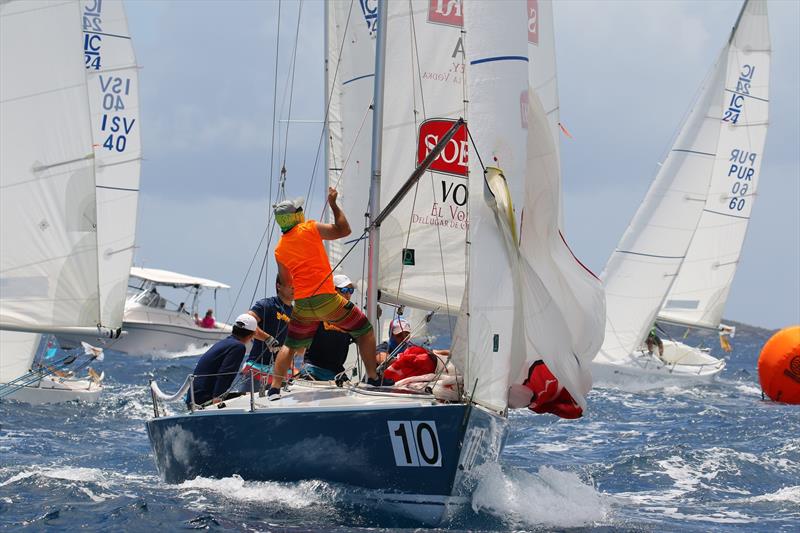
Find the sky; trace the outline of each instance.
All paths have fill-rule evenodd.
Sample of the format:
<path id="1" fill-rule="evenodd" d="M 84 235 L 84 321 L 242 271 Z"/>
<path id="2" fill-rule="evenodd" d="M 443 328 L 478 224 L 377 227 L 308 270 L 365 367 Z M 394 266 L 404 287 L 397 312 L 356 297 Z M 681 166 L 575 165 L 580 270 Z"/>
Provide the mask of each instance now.
<path id="1" fill-rule="evenodd" d="M 299 2 L 282 1 L 278 45 L 278 2 L 261 0 L 219 2 L 184 0 L 133 0 L 126 3 L 130 29 L 139 63 L 143 160 L 135 264 L 219 280 L 234 287 L 218 300 L 217 318 L 245 311 L 253 297 L 271 291 L 255 284 L 264 249 L 255 254 L 267 222 L 269 185 L 285 161 L 289 195 L 303 195 L 314 170 L 323 112 L 323 4 L 319 1 L 304 1 L 298 22 Z M 561 141 L 566 237 L 577 257 L 599 274 L 647 191 L 701 83 L 728 36 L 740 8 L 740 1 L 566 1 L 554 5 L 561 120 L 573 137 Z M 743 252 L 724 317 L 773 329 L 800 322 L 800 1 L 771 0 L 769 4 L 772 45 L 770 122 L 758 192 Z M 321 164 L 316 167 L 316 189 L 311 198 L 312 213 L 317 213 L 323 198 Z M 296 69 L 292 80 L 289 65 L 298 26 Z M 286 133 L 290 96 L 292 123 Z M 273 137 L 273 116 L 278 116 L 277 129 Z M 245 276 L 255 255 L 255 267 Z"/>

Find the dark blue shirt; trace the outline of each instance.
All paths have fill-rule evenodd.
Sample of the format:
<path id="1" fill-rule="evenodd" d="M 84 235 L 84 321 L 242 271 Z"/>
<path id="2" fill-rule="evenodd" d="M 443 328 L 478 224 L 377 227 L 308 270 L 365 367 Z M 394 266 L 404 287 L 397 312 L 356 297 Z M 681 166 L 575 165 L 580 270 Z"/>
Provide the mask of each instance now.
<path id="1" fill-rule="evenodd" d="M 214 344 L 198 361 L 193 373 L 196 375 L 221 374 L 229 373 L 229 375 L 200 377 L 194 377 L 194 398 L 196 404 L 201 404 L 221 395 L 227 391 L 236 376 L 246 351 L 245 345 L 233 336 L 229 336 Z"/>
<path id="2" fill-rule="evenodd" d="M 258 301 L 249 309 L 258 316 L 259 327 L 268 334 L 276 338 L 279 344 L 283 344 L 287 335 L 288 329 L 288 325 L 292 312 L 292 305 L 285 304 L 277 295 L 269 298 L 265 298 Z M 267 350 L 263 341 L 258 340 L 254 340 L 252 348 L 248 357 L 248 361 L 257 360 L 262 363 L 269 363 L 271 359 L 271 353 Z"/>
<path id="3" fill-rule="evenodd" d="M 305 355 L 306 362 L 324 369 L 339 373 L 344 371 L 344 363 L 347 357 L 349 349 L 349 345 L 354 342 L 351 336 L 346 332 L 324 322 L 320 322 L 311 344 Z"/>

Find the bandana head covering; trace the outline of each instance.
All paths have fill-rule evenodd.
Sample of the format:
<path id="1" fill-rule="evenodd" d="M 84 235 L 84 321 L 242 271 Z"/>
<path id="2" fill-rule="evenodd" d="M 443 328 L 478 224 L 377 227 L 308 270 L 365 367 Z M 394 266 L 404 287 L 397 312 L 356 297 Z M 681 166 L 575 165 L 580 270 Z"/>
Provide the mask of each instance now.
<path id="1" fill-rule="evenodd" d="M 303 200 L 299 198 L 294 200 L 286 200 L 279 203 L 274 206 L 275 219 L 282 231 L 282 233 L 286 233 L 296 225 L 305 221 L 304 213 L 302 208 Z"/>

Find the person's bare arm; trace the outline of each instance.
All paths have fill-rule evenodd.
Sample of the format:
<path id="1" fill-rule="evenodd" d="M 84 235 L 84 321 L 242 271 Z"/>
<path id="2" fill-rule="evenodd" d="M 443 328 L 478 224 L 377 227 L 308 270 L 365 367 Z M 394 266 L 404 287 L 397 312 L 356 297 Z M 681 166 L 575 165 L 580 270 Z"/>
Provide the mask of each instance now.
<path id="1" fill-rule="evenodd" d="M 330 224 L 317 222 L 316 225 L 322 239 L 327 240 L 335 240 L 350 235 L 351 229 L 345 215 L 336 203 L 338 192 L 333 188 L 329 187 L 328 192 L 328 203 L 331 209 L 334 219 L 334 223 Z"/>
<path id="2" fill-rule="evenodd" d="M 259 316 L 251 310 L 247 313 L 255 318 L 258 325 L 255 334 L 255 339 L 263 341 L 267 340 L 269 336 L 266 332 L 261 329 L 260 324 L 261 320 Z"/>

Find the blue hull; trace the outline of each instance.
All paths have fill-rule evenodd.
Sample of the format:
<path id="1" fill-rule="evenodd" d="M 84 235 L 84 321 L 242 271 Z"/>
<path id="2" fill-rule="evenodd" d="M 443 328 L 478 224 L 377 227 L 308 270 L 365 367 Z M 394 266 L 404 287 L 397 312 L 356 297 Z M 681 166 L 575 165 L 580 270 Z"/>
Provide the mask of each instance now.
<path id="1" fill-rule="evenodd" d="M 397 406 L 340 409 L 336 410 L 305 408 L 246 410 L 208 410 L 185 415 L 152 419 L 146 423 L 159 472 L 166 482 L 178 483 L 198 476 L 220 478 L 238 475 L 247 480 L 268 481 L 295 481 L 316 479 L 380 491 L 382 498 L 412 496 L 420 503 L 446 505 L 447 497 L 469 497 L 475 480 L 469 474 L 484 462 L 497 460 L 505 433 L 505 419 L 480 409 L 460 404 Z"/>

